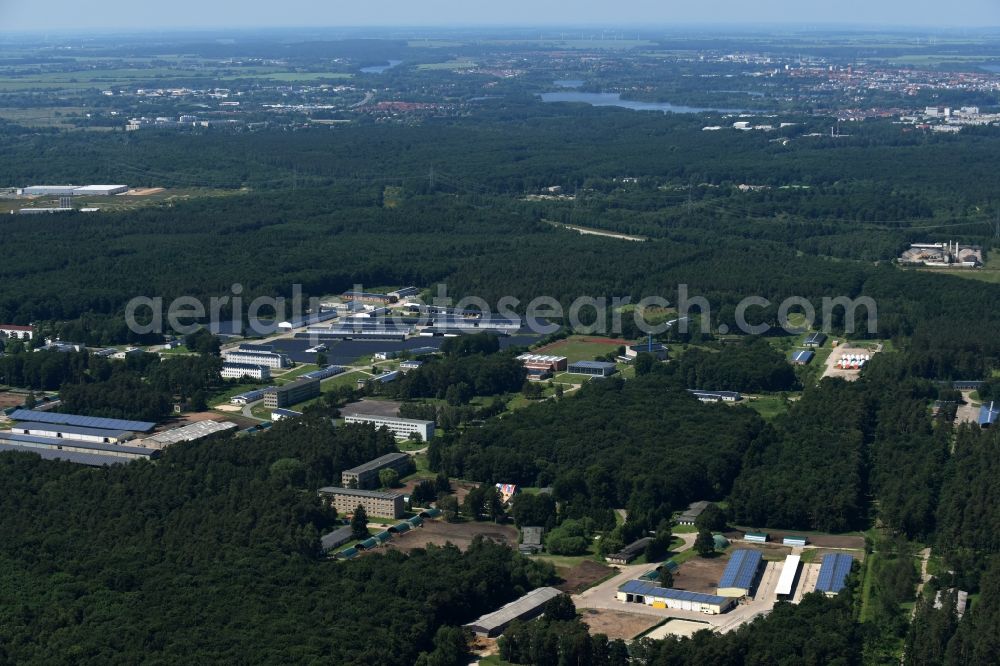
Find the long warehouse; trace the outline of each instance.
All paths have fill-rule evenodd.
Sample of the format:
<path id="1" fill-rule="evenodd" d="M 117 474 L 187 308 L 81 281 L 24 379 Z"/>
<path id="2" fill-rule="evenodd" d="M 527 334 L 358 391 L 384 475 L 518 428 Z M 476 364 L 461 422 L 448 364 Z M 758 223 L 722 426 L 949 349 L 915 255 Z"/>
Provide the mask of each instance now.
<path id="1" fill-rule="evenodd" d="M 835 596 L 845 587 L 847 578 L 853 565 L 854 560 L 852 556 L 844 553 L 829 553 L 823 556 L 820 570 L 815 587 L 815 591 L 824 593 L 828 596 Z"/>
<path id="2" fill-rule="evenodd" d="M 542 587 L 534 590 L 493 612 L 482 616 L 477 620 L 464 626 L 479 636 L 495 637 L 501 634 L 513 621 L 523 621 L 532 619 L 542 614 L 545 603 L 561 594 L 560 590 L 550 587 Z"/>
<path id="3" fill-rule="evenodd" d="M 798 576 L 798 572 L 801 559 L 801 555 L 788 555 L 783 565 L 776 588 L 776 593 L 779 599 L 790 599 L 794 594 L 795 586 Z"/>
<path id="4" fill-rule="evenodd" d="M 697 612 L 708 614 L 722 614 L 736 604 L 736 599 L 732 597 L 705 594 L 662 587 L 640 580 L 633 580 L 625 583 L 618 588 L 617 597 L 620 601 L 647 605 L 655 608 L 681 610 Z"/>
<path id="5" fill-rule="evenodd" d="M 738 549 L 732 553 L 731 558 L 724 571 L 719 583 L 717 592 L 719 596 L 734 597 L 741 597 L 750 595 L 755 586 L 762 559 L 761 551 L 746 549 Z"/>

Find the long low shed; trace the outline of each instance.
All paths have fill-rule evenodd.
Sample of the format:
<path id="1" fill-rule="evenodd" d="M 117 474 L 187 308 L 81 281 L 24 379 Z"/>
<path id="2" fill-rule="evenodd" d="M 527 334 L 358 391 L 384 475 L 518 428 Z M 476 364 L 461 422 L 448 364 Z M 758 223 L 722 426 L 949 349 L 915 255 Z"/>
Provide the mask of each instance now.
<path id="1" fill-rule="evenodd" d="M 776 593 L 780 599 L 782 597 L 787 598 L 793 595 L 798 574 L 801 558 L 799 555 L 788 555 L 783 565 L 776 588 Z"/>
<path id="2" fill-rule="evenodd" d="M 84 416 L 55 412 L 23 409 L 19 409 L 10 414 L 11 419 L 17 421 L 29 421 L 41 423 L 67 425 L 123 431 L 148 432 L 154 430 L 156 423 L 149 422 Z"/>
<path id="3" fill-rule="evenodd" d="M 829 596 L 833 596 L 840 592 L 846 585 L 846 580 L 851 570 L 854 560 L 852 556 L 844 553 L 829 553 L 823 556 L 820 570 L 815 587 L 815 591 L 824 593 Z"/>
<path id="4" fill-rule="evenodd" d="M 747 549 L 739 549 L 733 552 L 720 580 L 717 591 L 720 596 L 733 597 L 742 597 L 750 594 L 754 587 L 762 560 L 762 555 L 760 551 Z"/>
<path id="5" fill-rule="evenodd" d="M 661 587 L 650 582 L 639 580 L 633 580 L 625 583 L 618 588 L 617 597 L 620 601 L 647 605 L 656 608 L 681 610 L 711 614 L 722 614 L 736 604 L 735 598 L 716 595 L 712 595 Z"/>
<path id="6" fill-rule="evenodd" d="M 464 625 L 478 636 L 495 637 L 501 634 L 514 621 L 532 619 L 542 614 L 545 603 L 561 594 L 560 590 L 550 587 L 542 587 L 534 590 L 516 600 L 505 605 L 493 612 L 482 616 L 475 621 Z"/>

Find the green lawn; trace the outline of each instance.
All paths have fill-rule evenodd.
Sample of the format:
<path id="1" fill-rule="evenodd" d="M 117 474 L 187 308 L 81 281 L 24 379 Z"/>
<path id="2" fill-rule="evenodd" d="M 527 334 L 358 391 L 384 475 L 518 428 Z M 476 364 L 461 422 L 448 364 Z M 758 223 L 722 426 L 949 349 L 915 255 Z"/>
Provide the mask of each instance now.
<path id="1" fill-rule="evenodd" d="M 545 347 L 532 351 L 535 353 L 565 356 L 570 363 L 582 360 L 592 360 L 597 356 L 603 356 L 617 351 L 619 345 L 628 345 L 629 341 L 623 341 L 612 343 L 605 342 L 597 336 L 574 335 Z M 578 374 L 571 377 L 580 377 Z"/>
<path id="2" fill-rule="evenodd" d="M 305 374 L 319 369 L 318 365 L 306 363 L 308 364 L 301 364 L 283 374 L 274 376 L 273 378 L 275 383 L 279 385 L 291 382 L 293 380 Z"/>
<path id="3" fill-rule="evenodd" d="M 778 416 L 787 413 L 789 409 L 789 405 L 783 397 L 779 395 L 767 395 L 760 396 L 753 400 L 749 400 L 743 404 L 759 413 L 761 417 L 768 421 L 772 420 Z"/>

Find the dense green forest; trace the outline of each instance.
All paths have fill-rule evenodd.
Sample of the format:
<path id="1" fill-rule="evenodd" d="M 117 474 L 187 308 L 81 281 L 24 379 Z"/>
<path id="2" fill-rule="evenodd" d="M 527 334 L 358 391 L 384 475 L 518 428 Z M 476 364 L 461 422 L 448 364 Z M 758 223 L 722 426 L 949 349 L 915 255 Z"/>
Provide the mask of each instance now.
<path id="1" fill-rule="evenodd" d="M 314 489 L 339 477 L 340 471 L 395 449 L 391 435 L 363 427 L 334 429 L 328 418 L 318 415 L 301 422 L 278 425 L 256 438 L 219 438 L 202 444 L 172 446 L 156 465 L 142 463 L 105 469 L 45 462 L 30 454 L 0 454 L 2 559 L 0 623 L 4 628 L 0 660 L 11 663 L 306 662 L 321 659 L 354 664 L 413 664 L 423 650 L 431 653 L 439 626 L 461 624 L 551 578 L 551 571 L 491 542 L 476 543 L 465 554 L 451 547 L 375 556 L 347 565 L 321 559 L 318 535 L 336 525 L 334 511 L 321 506 Z"/>

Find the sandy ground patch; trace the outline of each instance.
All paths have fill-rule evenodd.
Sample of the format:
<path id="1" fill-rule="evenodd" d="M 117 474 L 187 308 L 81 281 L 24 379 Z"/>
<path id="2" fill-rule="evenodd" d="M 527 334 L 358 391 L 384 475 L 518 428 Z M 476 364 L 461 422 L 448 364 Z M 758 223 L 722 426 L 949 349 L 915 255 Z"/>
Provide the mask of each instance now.
<path id="1" fill-rule="evenodd" d="M 684 637 L 689 637 L 698 631 L 703 630 L 713 630 L 710 624 L 680 619 L 671 619 L 663 625 L 650 632 L 646 637 L 653 639 L 660 640 L 672 635 Z"/>
<path id="2" fill-rule="evenodd" d="M 582 609 L 580 613 L 581 619 L 590 629 L 591 634 L 605 634 L 610 639 L 631 639 L 655 626 L 662 619 L 655 616 L 642 615 L 607 609 Z"/>
<path id="3" fill-rule="evenodd" d="M 429 520 L 421 527 L 394 538 L 386 544 L 385 548 L 407 551 L 433 544 L 440 546 L 451 543 L 463 550 L 467 549 L 475 537 L 480 535 L 516 548 L 518 540 L 518 533 L 515 527 L 483 522 L 472 522 L 450 523 L 438 520 Z"/>

